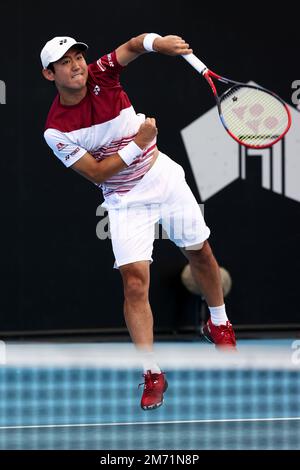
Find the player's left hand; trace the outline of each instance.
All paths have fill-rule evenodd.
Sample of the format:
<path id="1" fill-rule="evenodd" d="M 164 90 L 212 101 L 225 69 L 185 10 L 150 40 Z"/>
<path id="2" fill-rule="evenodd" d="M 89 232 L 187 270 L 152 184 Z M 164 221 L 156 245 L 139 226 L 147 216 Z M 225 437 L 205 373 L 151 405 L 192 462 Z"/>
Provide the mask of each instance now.
<path id="1" fill-rule="evenodd" d="M 193 50 L 189 48 L 189 44 L 185 40 L 178 36 L 172 35 L 168 35 L 163 37 L 155 39 L 153 45 L 154 50 L 160 53 L 173 56 L 184 54 L 188 54 L 193 52 Z"/>

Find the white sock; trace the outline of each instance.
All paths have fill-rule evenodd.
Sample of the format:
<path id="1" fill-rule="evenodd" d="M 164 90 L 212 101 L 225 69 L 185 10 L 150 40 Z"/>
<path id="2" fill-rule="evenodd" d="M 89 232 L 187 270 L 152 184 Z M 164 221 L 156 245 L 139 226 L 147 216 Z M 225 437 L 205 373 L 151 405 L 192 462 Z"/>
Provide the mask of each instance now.
<path id="1" fill-rule="evenodd" d="M 228 317 L 227 317 L 225 308 L 225 304 L 222 305 L 217 307 L 208 307 L 210 312 L 211 318 L 212 323 L 217 326 L 224 325 L 226 325 L 227 320 L 228 322 Z"/>
<path id="2" fill-rule="evenodd" d="M 146 351 L 142 351 L 141 353 L 141 357 L 144 371 L 145 375 L 149 369 L 151 372 L 152 373 L 161 373 L 161 370 L 158 365 L 155 358 L 154 353 L 155 352 Z"/>

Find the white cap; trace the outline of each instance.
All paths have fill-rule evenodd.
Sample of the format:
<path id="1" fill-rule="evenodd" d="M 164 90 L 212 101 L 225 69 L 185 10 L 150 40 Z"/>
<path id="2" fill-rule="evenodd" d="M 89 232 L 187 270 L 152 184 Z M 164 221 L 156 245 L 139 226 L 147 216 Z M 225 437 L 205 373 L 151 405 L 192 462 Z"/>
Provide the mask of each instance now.
<path id="1" fill-rule="evenodd" d="M 84 50 L 88 49 L 88 45 L 82 42 L 77 42 L 74 38 L 65 36 L 66 37 L 56 37 L 46 43 L 42 50 L 40 55 L 42 64 L 44 68 L 47 68 L 50 63 L 59 60 L 70 48 L 77 45 L 79 49 Z"/>

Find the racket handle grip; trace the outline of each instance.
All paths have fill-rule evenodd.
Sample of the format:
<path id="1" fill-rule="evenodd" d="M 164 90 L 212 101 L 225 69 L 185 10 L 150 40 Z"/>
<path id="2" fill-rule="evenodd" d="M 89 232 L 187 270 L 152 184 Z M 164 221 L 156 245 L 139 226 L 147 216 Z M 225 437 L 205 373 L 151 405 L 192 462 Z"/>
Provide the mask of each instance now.
<path id="1" fill-rule="evenodd" d="M 191 54 L 187 54 L 181 56 L 200 73 L 203 74 L 203 73 L 207 68 L 205 64 L 192 53 Z"/>

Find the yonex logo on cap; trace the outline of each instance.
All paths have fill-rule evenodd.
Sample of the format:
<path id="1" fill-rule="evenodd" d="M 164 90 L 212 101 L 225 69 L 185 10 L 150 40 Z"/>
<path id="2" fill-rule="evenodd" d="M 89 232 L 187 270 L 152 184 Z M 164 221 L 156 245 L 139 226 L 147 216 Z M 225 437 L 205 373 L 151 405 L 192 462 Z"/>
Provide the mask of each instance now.
<path id="1" fill-rule="evenodd" d="M 60 45 L 64 45 L 62 44 L 67 43 L 67 39 L 63 39 L 65 40 L 61 40 L 59 43 Z"/>

